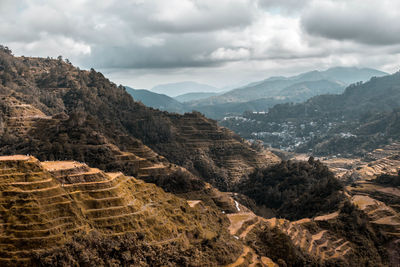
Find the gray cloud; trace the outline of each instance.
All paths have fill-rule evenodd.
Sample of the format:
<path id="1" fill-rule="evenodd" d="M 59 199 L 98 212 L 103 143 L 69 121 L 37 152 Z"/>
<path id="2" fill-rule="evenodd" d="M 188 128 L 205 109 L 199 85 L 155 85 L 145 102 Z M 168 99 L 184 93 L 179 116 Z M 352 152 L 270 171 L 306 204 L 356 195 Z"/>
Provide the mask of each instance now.
<path id="1" fill-rule="evenodd" d="M 55 56 L 62 55 L 81 67 L 111 70 L 110 74 L 118 81 L 126 83 L 132 76 L 132 85 L 140 81 L 139 87 L 149 87 L 164 81 L 195 80 L 201 82 L 211 81 L 215 84 L 242 82 L 247 79 L 263 79 L 270 75 L 285 75 L 303 71 L 339 65 L 377 67 L 389 72 L 395 68 L 400 56 L 400 30 L 396 19 L 400 17 L 400 2 L 387 0 L 284 0 L 141 0 L 77 0 L 61 1 L 39 0 L 0 0 L 0 42 L 10 47 L 17 55 L 34 56 Z"/>
<path id="2" fill-rule="evenodd" d="M 300 12 L 308 6 L 309 2 L 312 2 L 309 0 L 283 0 L 285 1 L 279 0 L 259 0 L 259 6 L 268 9 L 278 9 L 278 11 L 289 12 Z"/>
<path id="3" fill-rule="evenodd" d="M 91 55 L 86 58 L 86 64 L 94 64 L 95 67 L 102 68 L 169 68 L 188 67 L 207 66 L 219 64 L 218 62 L 199 56 L 205 51 L 211 51 L 219 45 L 213 40 L 210 40 L 205 36 L 201 34 L 187 34 L 190 36 L 172 36 L 165 38 L 160 45 L 140 45 L 134 43 L 122 46 L 109 46 L 99 45 L 93 46 Z"/>
<path id="4" fill-rule="evenodd" d="M 376 1 L 364 0 L 344 1 L 340 0 L 338 1 L 323 1 L 317 2 L 303 14 L 301 22 L 307 32 L 311 34 L 337 40 L 351 40 L 357 42 L 374 45 L 391 45 L 400 43 L 400 29 L 399 25 L 400 9 L 399 3 L 395 1 Z"/>
<path id="5" fill-rule="evenodd" d="M 221 0 L 217 2 L 210 0 L 159 0 L 143 1 L 139 0 L 123 1 L 113 0 L 109 1 L 93 0 L 84 1 L 74 0 L 63 2 L 57 1 L 25 0 L 22 6 L 0 11 L 0 34 L 4 42 L 17 50 L 20 54 L 31 55 L 42 55 L 45 50 L 53 56 L 61 54 L 76 62 L 89 66 L 104 68 L 172 68 L 181 67 L 212 66 L 233 60 L 230 58 L 216 57 L 212 58 L 205 56 L 226 45 L 217 40 L 220 31 L 239 30 L 251 25 L 255 18 L 256 4 L 255 0 L 239 0 L 235 1 Z M 11 6 L 12 1 L 2 2 L 5 7 Z"/>
<path id="6" fill-rule="evenodd" d="M 183 33 L 206 32 L 237 27 L 242 27 L 251 24 L 253 18 L 252 1 L 243 0 L 237 1 L 215 1 L 205 0 L 179 1 L 176 0 L 172 1 L 144 1 L 134 6 L 134 8 L 129 4 L 122 4 L 117 6 L 112 13 L 117 13 L 123 19 L 130 22 L 129 24 L 135 31 L 145 31 L 159 33 Z"/>

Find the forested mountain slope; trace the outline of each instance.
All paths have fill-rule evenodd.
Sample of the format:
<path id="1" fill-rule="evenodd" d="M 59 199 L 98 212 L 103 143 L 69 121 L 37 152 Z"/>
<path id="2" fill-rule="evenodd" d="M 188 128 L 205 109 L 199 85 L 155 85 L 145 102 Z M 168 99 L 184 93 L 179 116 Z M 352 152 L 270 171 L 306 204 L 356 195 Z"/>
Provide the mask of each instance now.
<path id="1" fill-rule="evenodd" d="M 261 114 L 245 113 L 242 120 L 230 119 L 223 121 L 222 125 L 226 126 L 239 133 L 246 138 L 260 139 L 275 147 L 304 152 L 312 151 L 318 155 L 340 154 L 345 155 L 362 155 L 380 146 L 399 139 L 398 110 L 400 106 L 400 72 L 390 75 L 372 79 L 365 83 L 357 83 L 347 87 L 344 93 L 339 95 L 323 95 L 314 97 L 303 103 L 296 104 L 290 103 L 277 105 L 269 109 L 268 114 Z"/>
<path id="2" fill-rule="evenodd" d="M 154 110 L 134 101 L 122 86 L 118 87 L 96 71 L 82 71 L 60 60 L 33 58 L 18 58 L 1 51 L 0 60 L 1 68 L 0 75 L 1 79 L 0 92 L 2 96 L 1 106 L 1 153 L 27 153 L 37 156 L 40 160 L 53 159 L 73 159 L 88 162 L 97 167 L 105 167 L 111 170 L 115 165 L 128 164 L 117 161 L 109 155 L 116 154 L 123 158 L 124 153 L 135 154 L 126 157 L 140 157 L 156 163 L 164 161 L 159 155 L 166 157 L 170 162 L 180 165 L 223 189 L 236 183 L 255 168 L 265 166 L 278 161 L 277 157 L 266 151 L 258 152 L 234 133 L 218 126 L 216 122 L 208 119 L 197 113 L 180 115 Z M 91 157 L 97 150 L 102 152 L 100 157 Z"/>

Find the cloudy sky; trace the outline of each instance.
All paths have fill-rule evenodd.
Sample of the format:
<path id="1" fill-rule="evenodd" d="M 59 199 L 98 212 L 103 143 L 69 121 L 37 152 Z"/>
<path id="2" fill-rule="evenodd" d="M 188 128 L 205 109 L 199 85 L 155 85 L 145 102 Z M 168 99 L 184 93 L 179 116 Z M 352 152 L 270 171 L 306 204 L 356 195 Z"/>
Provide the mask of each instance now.
<path id="1" fill-rule="evenodd" d="M 261 79 L 275 75 L 289 75 L 316 69 L 324 69 L 334 66 L 372 67 L 389 72 L 400 70 L 400 1 L 396 0 L 167 0 L 73 0 L 63 1 L 41 0 L 0 0 L 0 43 L 9 46 L 16 55 L 54 57 L 61 55 L 82 68 L 94 68 L 103 72 L 114 82 L 138 88 L 150 88 L 157 84 L 189 80 L 205 83 L 219 87 L 236 85 Z"/>

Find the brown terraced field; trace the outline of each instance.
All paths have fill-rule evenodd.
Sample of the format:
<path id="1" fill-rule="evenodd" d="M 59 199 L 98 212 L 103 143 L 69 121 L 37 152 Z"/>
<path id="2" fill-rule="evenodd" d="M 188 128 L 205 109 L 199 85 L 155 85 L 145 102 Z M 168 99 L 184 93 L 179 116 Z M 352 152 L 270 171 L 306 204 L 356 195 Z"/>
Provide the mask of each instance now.
<path id="1" fill-rule="evenodd" d="M 200 214 L 189 206 L 185 201 L 165 192 L 153 185 L 119 173 L 106 173 L 78 162 L 67 161 L 63 162 L 39 162 L 36 158 L 28 156 L 6 156 L 0 158 L 0 214 L 0 266 L 10 265 L 29 264 L 31 253 L 43 251 L 62 245 L 70 239 L 73 235 L 86 233 L 95 230 L 105 235 L 110 236 L 120 235 L 140 230 L 151 245 L 164 244 L 175 242 L 188 242 L 187 232 L 200 231 L 199 238 L 216 236 L 218 229 L 211 229 L 212 226 L 202 225 L 202 221 L 194 218 L 199 218 Z"/>

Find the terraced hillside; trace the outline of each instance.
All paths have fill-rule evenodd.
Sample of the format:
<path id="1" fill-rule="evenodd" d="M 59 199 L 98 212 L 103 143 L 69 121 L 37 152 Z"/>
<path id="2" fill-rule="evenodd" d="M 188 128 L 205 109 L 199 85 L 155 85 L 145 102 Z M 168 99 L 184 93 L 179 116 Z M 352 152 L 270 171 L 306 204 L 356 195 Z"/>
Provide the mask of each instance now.
<path id="1" fill-rule="evenodd" d="M 172 153 L 180 156 L 175 161 L 202 177 L 210 177 L 211 172 L 217 174 L 207 181 L 224 189 L 231 189 L 233 185 L 237 184 L 244 176 L 251 173 L 257 168 L 271 165 L 280 161 L 278 157 L 266 150 L 256 151 L 253 149 L 243 149 L 243 144 L 249 147 L 250 145 L 245 143 L 232 132 L 225 128 L 219 127 L 216 122 L 207 119 L 198 113 L 193 113 L 182 116 L 169 115 L 170 120 L 180 134 L 175 141 L 183 145 L 179 149 L 185 151 L 195 151 L 195 153 L 181 154 L 177 151 Z M 208 155 L 213 155 L 211 159 Z M 164 150 L 171 151 L 169 148 Z"/>
<path id="2" fill-rule="evenodd" d="M 352 202 L 365 212 L 374 224 L 379 225 L 387 235 L 399 238 L 400 236 L 400 214 L 392 208 L 388 206 L 384 203 L 380 201 L 374 199 L 364 194 L 357 194 L 352 197 Z"/>
<path id="3" fill-rule="evenodd" d="M 381 149 L 377 149 L 371 152 L 353 168 L 349 169 L 343 176 L 344 179 L 348 179 L 352 184 L 346 187 L 351 197 L 351 201 L 362 210 L 363 210 L 373 223 L 381 228 L 386 234 L 395 238 L 400 242 L 400 189 L 394 183 L 400 169 L 400 160 L 399 155 L 400 151 L 400 147 L 398 143 L 394 143 Z M 389 183 L 381 183 L 378 177 L 386 175 Z"/>
<path id="4" fill-rule="evenodd" d="M 194 253 L 190 258 L 194 265 L 227 263 L 234 260 L 240 251 L 239 243 L 226 231 L 228 220 L 219 212 L 209 209 L 204 206 L 200 209 L 191 208 L 185 201 L 165 192 L 153 185 L 119 173 L 106 173 L 78 162 L 67 161 L 63 162 L 39 162 L 36 158 L 29 156 L 2 156 L 0 160 L 0 169 L 1 227 L 0 265 L 30 264 L 33 253 L 39 255 L 63 246 L 73 238 L 95 232 L 110 238 L 131 233 L 139 234 L 148 247 L 171 246 L 182 251 L 182 257 L 187 253 Z M 183 259 L 172 255 L 157 255 L 160 258 L 172 260 L 169 264 Z M 208 246 L 202 246 L 206 241 Z M 154 261 L 158 257 L 152 256 Z M 133 258 L 130 263 L 135 263 Z"/>
<path id="5" fill-rule="evenodd" d="M 188 199 L 201 199 L 207 204 L 212 206 L 216 204 L 225 210 L 232 210 L 224 195 L 210 185 L 203 182 L 182 167 L 169 163 L 164 157 L 159 155 L 136 139 L 128 136 L 121 137 L 124 141 L 123 145 L 126 150 L 122 151 L 101 133 L 93 131 L 86 125 L 87 121 L 82 121 L 77 128 L 75 123 L 76 117 L 71 118 L 60 115 L 40 117 L 35 115 L 36 124 L 32 125 L 32 116 L 25 116 L 25 114 L 43 114 L 30 104 L 25 104 L 11 96 L 3 96 L 3 100 L 0 104 L 4 115 L 3 141 L 0 151 L 4 154 L 12 154 L 16 153 L 33 154 L 42 160 L 67 159 L 75 159 L 82 162 L 87 162 L 107 171 L 121 171 L 146 181 L 154 183 L 168 191 Z M 16 119 L 21 125 L 25 125 L 30 129 L 21 132 L 19 128 L 15 128 L 7 123 Z M 13 112 L 13 106 L 21 107 L 17 112 Z"/>
<path id="6" fill-rule="evenodd" d="M 0 102 L 2 107 L 7 115 L 3 119 L 2 126 L 0 129 L 0 133 L 4 133 L 4 131 L 14 132 L 17 135 L 24 135 L 35 126 L 38 121 L 50 119 L 51 117 L 45 115 L 44 113 L 30 105 L 22 103 L 16 99 L 12 97 L 0 96 Z"/>
<path id="7" fill-rule="evenodd" d="M 365 181 L 373 179 L 382 174 L 390 174 L 392 175 L 397 174 L 400 167 L 400 143 L 396 142 L 393 142 L 389 144 L 373 150 L 374 151 L 369 152 L 363 157 L 335 157 L 337 156 L 329 157 L 315 157 L 319 160 L 331 170 L 339 180 L 345 181 L 348 183 L 360 181 L 364 183 Z M 309 158 L 309 154 L 288 153 L 283 154 L 289 159 L 300 161 L 304 161 Z"/>
<path id="8" fill-rule="evenodd" d="M 241 214 L 229 214 L 230 221 L 237 221 L 234 232 L 241 240 L 244 235 L 248 236 L 245 240 L 249 246 L 253 245 L 253 249 L 257 255 L 268 255 L 273 261 L 277 262 L 283 250 L 289 256 L 285 256 L 285 262 L 294 265 L 298 260 L 304 264 L 302 259 L 310 260 L 316 264 L 330 264 L 342 266 L 364 266 L 370 264 L 374 266 L 398 266 L 400 262 L 400 233 L 399 222 L 400 192 L 398 186 L 400 165 L 398 144 L 394 143 L 389 146 L 373 151 L 364 158 L 347 159 L 343 158 L 321 158 L 322 162 L 326 163 L 332 172 L 346 185 L 339 192 L 344 198 L 332 210 L 326 209 L 325 214 L 321 214 L 322 207 L 317 208 L 314 214 L 304 215 L 317 205 L 329 202 L 327 198 L 310 205 L 318 196 L 325 195 L 324 182 L 319 185 L 315 196 L 299 205 L 301 199 L 294 199 L 288 207 L 292 207 L 289 212 L 278 214 L 289 219 L 297 212 L 300 216 L 292 220 L 273 218 L 269 219 L 257 218 L 253 213 L 246 211 Z M 298 192 L 303 192 L 307 189 L 299 189 L 298 184 L 291 192 L 291 186 L 295 185 L 297 173 L 310 177 L 311 173 L 294 171 L 290 176 L 289 183 L 280 188 L 287 192 L 281 195 L 268 176 L 272 178 L 276 165 L 263 174 L 253 177 L 245 184 L 246 194 L 253 195 L 260 193 L 261 200 L 272 194 L 272 198 L 267 199 L 266 206 L 269 210 L 265 213 L 252 207 L 251 201 L 242 201 L 267 218 L 275 216 L 271 210 L 274 203 L 288 195 L 293 197 Z M 299 164 L 300 170 L 303 163 L 299 162 L 308 159 L 303 155 L 298 155 L 290 161 L 295 165 Z M 292 168 L 284 168 L 277 172 L 280 182 L 284 181 L 285 173 Z M 320 181 L 323 176 L 321 172 L 316 179 Z M 293 245 L 281 246 L 288 243 L 288 237 Z M 308 209 L 299 213 L 304 207 Z M 240 196 L 234 199 L 243 200 Z M 273 249 L 272 244 L 279 248 Z M 330 184 L 327 188 L 333 188 Z"/>
<path id="9" fill-rule="evenodd" d="M 122 264 L 152 265 L 227 266 L 280 266 L 284 263 L 289 265 L 298 264 L 326 265 L 335 264 L 347 264 L 359 249 L 352 241 L 337 233 L 317 224 L 326 221 L 335 221 L 340 216 L 339 212 L 313 218 L 296 221 L 275 218 L 267 219 L 257 216 L 244 206 L 231 199 L 236 209 L 226 216 L 222 212 L 209 207 L 199 200 L 186 201 L 164 192 L 156 186 L 119 173 L 107 173 L 75 161 L 54 161 L 40 162 L 33 156 L 0 156 L 1 198 L 1 228 L 0 265 L 57 264 L 81 264 L 85 259 L 82 255 L 88 254 L 92 263 L 101 259 L 98 265 L 107 265 L 112 261 Z M 87 244 L 90 248 L 79 246 L 79 242 Z M 116 251 L 113 246 L 120 247 Z"/>
<path id="10" fill-rule="evenodd" d="M 338 213 L 316 217 L 313 219 L 305 219 L 297 221 L 291 221 L 277 218 L 267 219 L 260 217 L 249 211 L 244 211 L 234 214 L 229 214 L 228 217 L 231 221 L 230 232 L 239 239 L 247 243 L 242 254 L 242 262 L 247 261 L 248 264 L 256 264 L 261 261 L 265 263 L 270 262 L 265 266 L 278 266 L 273 264 L 279 263 L 281 267 L 284 258 L 286 264 L 291 266 L 308 264 L 315 265 L 321 264 L 322 266 L 337 263 L 346 264 L 351 260 L 352 250 L 351 243 L 345 239 L 337 237 L 334 233 L 319 228 L 312 232 L 307 229 L 306 225 L 315 221 L 334 220 L 338 215 Z M 268 257 L 259 255 L 270 255 Z M 263 240 L 264 237 L 269 240 Z"/>
<path id="11" fill-rule="evenodd" d="M 140 177 L 144 177 L 154 173 L 166 171 L 164 164 L 167 161 L 139 141 L 131 138 L 127 140 L 126 144 L 131 146 L 125 151 L 121 151 L 117 146 L 112 144 L 108 139 L 99 133 L 89 133 L 89 138 L 93 138 L 92 143 L 88 142 L 87 137 L 81 139 L 82 135 L 87 134 L 87 128 L 76 129 L 76 132 L 66 133 L 59 128 L 62 127 L 68 128 L 68 116 L 46 116 L 40 110 L 29 104 L 24 103 L 11 96 L 2 96 L 0 104 L 3 111 L 3 126 L 2 130 L 3 138 L 3 147 L 0 149 L 5 153 L 15 152 L 17 150 L 26 154 L 32 153 L 45 160 L 59 158 L 75 158 L 78 160 L 90 159 L 90 155 L 95 155 L 100 152 L 107 153 L 107 161 L 99 162 L 99 158 L 90 161 L 97 161 L 97 165 L 102 167 L 102 169 L 117 169 L 127 171 Z M 68 134 L 80 134 L 76 140 L 69 140 Z M 73 153 L 78 149 L 84 153 L 79 156 Z M 15 144 L 16 140 L 21 141 L 20 147 L 15 148 Z M 61 151 L 54 151 L 56 145 L 62 146 Z M 65 150 L 70 150 L 71 154 L 65 153 Z M 23 140 L 27 140 L 30 142 L 24 144 Z M 45 133 L 42 129 L 46 129 Z"/>
<path id="12" fill-rule="evenodd" d="M 178 115 L 148 108 L 134 101 L 122 86 L 118 87 L 95 70 L 82 71 L 60 60 L 20 57 L 15 57 L 0 50 L 0 93 L 2 97 L 0 113 L 0 151 L 3 155 L 19 153 L 37 156 L 41 160 L 56 160 L 72 159 L 82 161 L 105 170 L 121 170 L 132 175 L 136 175 L 137 168 L 132 171 L 125 159 L 137 157 L 146 159 L 154 163 L 165 162 L 164 157 L 170 162 L 184 167 L 196 175 L 224 190 L 228 189 L 256 168 L 276 163 L 280 159 L 267 151 L 257 151 L 231 131 L 217 126 L 216 122 L 208 119 L 197 113 Z M 14 114 L 15 104 L 23 109 Z M 34 115 L 26 113 L 30 110 L 36 110 Z M 115 154 L 118 154 L 122 162 L 115 159 Z"/>
<path id="13" fill-rule="evenodd" d="M 340 179 L 347 182 L 346 192 L 351 203 L 364 213 L 364 221 L 368 220 L 371 226 L 378 230 L 378 236 L 384 236 L 386 240 L 383 242 L 392 266 L 397 266 L 400 262 L 400 189 L 395 184 L 395 180 L 400 169 L 400 161 L 399 159 L 400 147 L 398 143 L 393 143 L 368 153 L 364 158 L 352 159 L 334 159 L 324 160 Z M 386 179 L 387 183 L 382 183 L 379 178 L 383 175 Z M 351 224 L 351 221 L 346 222 Z"/>
<path id="14" fill-rule="evenodd" d="M 234 214 L 229 214 L 228 217 L 231 223 L 229 230 L 237 239 L 245 242 L 244 250 L 237 261 L 244 266 L 324 266 L 395 266 L 399 263 L 398 252 L 398 243 L 393 234 L 386 242 L 381 239 L 378 243 L 376 238 L 382 238 L 372 228 L 360 234 L 358 228 L 360 222 L 347 222 L 347 218 L 355 216 L 343 209 L 339 211 L 321 216 L 294 221 L 275 218 L 267 219 L 260 217 L 245 209 Z M 341 231 L 341 227 L 349 227 L 348 223 L 355 229 L 350 232 Z M 376 222 L 371 217 L 371 222 L 363 222 L 369 227 Z M 387 226 L 388 222 L 384 223 L 379 221 L 378 227 Z M 386 243 L 388 249 L 379 246 Z"/>

